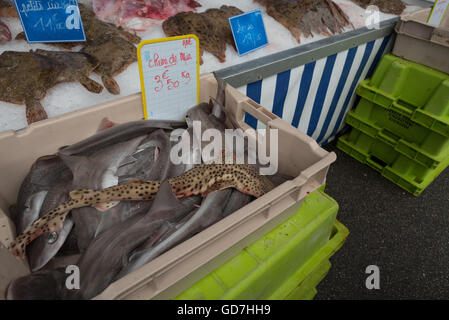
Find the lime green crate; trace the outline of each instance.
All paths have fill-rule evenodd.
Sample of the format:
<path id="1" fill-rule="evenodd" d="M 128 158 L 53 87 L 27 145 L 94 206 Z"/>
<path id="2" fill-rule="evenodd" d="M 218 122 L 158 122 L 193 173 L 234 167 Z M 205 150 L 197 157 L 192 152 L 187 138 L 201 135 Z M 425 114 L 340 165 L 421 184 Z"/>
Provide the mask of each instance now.
<path id="1" fill-rule="evenodd" d="M 396 151 L 417 162 L 429 168 L 434 169 L 449 156 L 449 139 L 440 134 L 426 129 L 410 120 L 406 117 L 392 110 L 387 111 L 366 99 L 362 98 L 355 110 L 349 111 L 344 122 L 372 137 L 380 140 L 392 146 Z"/>
<path id="2" fill-rule="evenodd" d="M 349 233 L 348 229 L 337 220 L 336 220 L 330 239 L 307 263 L 299 268 L 296 273 L 281 285 L 268 299 L 285 300 L 311 300 L 317 294 L 316 286 L 324 279 L 331 267 L 329 259 L 332 256 L 338 251 L 345 241 Z"/>
<path id="3" fill-rule="evenodd" d="M 442 162 L 434 169 L 430 169 L 398 152 L 390 145 L 378 139 L 374 138 L 355 128 L 352 128 L 351 132 L 341 137 L 336 144 L 338 148 L 362 163 L 371 167 L 380 173 L 385 177 L 407 191 L 417 196 L 449 165 L 449 157 Z"/>
<path id="4" fill-rule="evenodd" d="M 338 204 L 321 190 L 317 190 L 306 197 L 301 207 L 297 213 L 209 274 L 179 295 L 175 299 L 183 300 L 236 299 L 286 299 L 296 297 L 306 299 L 313 298 L 316 292 L 314 288 L 319 281 L 324 277 L 328 270 L 326 262 L 341 247 L 349 233 L 347 229 L 336 220 L 338 209 Z"/>
<path id="5" fill-rule="evenodd" d="M 362 81 L 357 90 L 357 94 L 362 98 L 354 111 L 351 111 L 346 119 L 347 123 L 358 128 L 361 120 L 368 124 L 363 131 L 369 130 L 371 135 L 395 147 L 395 149 L 410 158 L 430 168 L 435 168 L 447 158 L 449 150 L 449 75 L 422 65 L 399 58 L 392 55 L 384 55 L 372 78 Z"/>

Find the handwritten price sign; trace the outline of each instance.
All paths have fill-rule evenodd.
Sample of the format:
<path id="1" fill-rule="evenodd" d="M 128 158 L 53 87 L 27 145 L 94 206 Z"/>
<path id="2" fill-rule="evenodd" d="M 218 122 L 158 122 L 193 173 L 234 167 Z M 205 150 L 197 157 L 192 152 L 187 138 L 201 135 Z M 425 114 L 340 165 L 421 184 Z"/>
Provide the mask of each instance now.
<path id="1" fill-rule="evenodd" d="M 239 55 L 243 55 L 265 46 L 268 44 L 268 41 L 264 24 L 261 10 L 260 9 L 234 16 L 229 18 L 229 21 L 237 49 Z"/>
<path id="2" fill-rule="evenodd" d="M 145 119 L 165 119 L 178 120 L 183 119 L 187 110 L 191 107 L 199 103 L 199 39 L 194 35 L 183 36 L 144 41 L 139 44 L 138 49 L 138 56 L 141 85 Z"/>
<path id="3" fill-rule="evenodd" d="M 442 23 L 443 18 L 446 13 L 449 6 L 449 0 L 437 0 L 434 5 L 428 20 L 428 24 L 435 25 L 433 26 L 438 26 Z"/>
<path id="4" fill-rule="evenodd" d="M 36 1 L 28 0 L 15 0 L 15 4 L 28 42 L 71 42 L 86 41 L 77 0 L 40 0 Z"/>

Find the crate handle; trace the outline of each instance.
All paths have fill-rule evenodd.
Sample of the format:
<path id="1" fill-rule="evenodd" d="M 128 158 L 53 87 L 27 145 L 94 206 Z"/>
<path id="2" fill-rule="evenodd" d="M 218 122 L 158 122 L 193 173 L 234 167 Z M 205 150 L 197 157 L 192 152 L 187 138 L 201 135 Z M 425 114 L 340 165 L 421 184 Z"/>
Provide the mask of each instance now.
<path id="1" fill-rule="evenodd" d="M 439 45 L 448 46 L 449 46 L 449 42 L 447 42 L 445 43 L 440 40 L 443 38 L 449 39 L 449 30 L 446 30 L 440 27 L 441 28 L 437 28 L 432 32 L 431 36 L 430 41 Z"/>
<path id="2" fill-rule="evenodd" d="M 253 101 L 253 100 L 249 98 L 245 103 L 238 103 L 237 108 L 235 115 L 236 116 L 235 120 L 241 128 L 245 128 L 249 127 L 244 121 L 245 112 L 249 114 L 266 125 L 268 125 L 269 122 L 278 118 L 277 116 L 267 110 L 262 106 Z"/>
<path id="3" fill-rule="evenodd" d="M 388 130 L 386 129 L 381 129 L 377 134 L 378 138 L 391 145 L 396 145 L 398 142 L 400 138 Z"/>
<path id="4" fill-rule="evenodd" d="M 372 157 L 367 158 L 366 161 L 368 165 L 369 165 L 376 170 L 381 171 L 384 169 L 385 165 L 385 163 L 383 163 L 380 159 L 370 156 Z"/>
<path id="5" fill-rule="evenodd" d="M 410 117 L 413 115 L 414 111 L 408 106 L 403 104 L 398 100 L 399 101 L 394 101 L 391 106 L 391 110 L 395 111 L 403 115 L 406 115 Z"/>

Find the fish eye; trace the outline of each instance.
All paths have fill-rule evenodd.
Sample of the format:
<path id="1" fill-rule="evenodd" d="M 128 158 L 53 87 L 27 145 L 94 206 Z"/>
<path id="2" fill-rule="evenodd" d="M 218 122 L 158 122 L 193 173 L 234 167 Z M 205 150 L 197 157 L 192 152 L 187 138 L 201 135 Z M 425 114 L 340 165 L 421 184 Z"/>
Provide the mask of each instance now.
<path id="1" fill-rule="evenodd" d="M 58 233 L 56 232 L 52 232 L 48 235 L 47 240 L 47 242 L 50 244 L 52 244 L 57 241 L 58 237 Z"/>

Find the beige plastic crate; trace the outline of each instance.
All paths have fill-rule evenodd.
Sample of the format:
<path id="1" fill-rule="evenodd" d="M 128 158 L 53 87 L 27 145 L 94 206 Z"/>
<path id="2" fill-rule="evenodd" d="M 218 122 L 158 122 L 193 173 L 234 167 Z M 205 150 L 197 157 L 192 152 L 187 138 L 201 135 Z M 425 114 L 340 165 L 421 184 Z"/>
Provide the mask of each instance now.
<path id="1" fill-rule="evenodd" d="M 227 85 L 226 98 L 226 108 L 230 125 L 244 129 L 249 128 L 242 120 L 246 112 L 266 124 L 267 128 L 277 128 L 279 139 L 279 172 L 296 178 L 283 184 L 239 210 L 155 259 L 134 272 L 113 283 L 96 298 L 101 299 L 133 299 L 172 298 L 209 273 L 245 247 L 286 219 L 298 211 L 305 196 L 325 183 L 326 174 L 331 163 L 336 160 L 336 154 L 325 151 L 313 140 L 231 87 Z M 114 122 L 124 122 L 143 118 L 141 94 L 130 96 L 36 123 L 21 131 L 10 131 L 0 134 L 0 244 L 0 296 L 4 297 L 3 292 L 12 279 L 30 272 L 25 262 L 12 256 L 5 248 L 12 240 L 14 231 L 13 224 L 6 214 L 8 207 L 16 201 L 17 193 L 21 183 L 35 159 L 43 155 L 55 153 L 59 147 L 71 144 L 89 136 L 95 132 L 101 119 L 106 116 Z M 200 101 L 208 101 L 210 96 L 215 96 L 217 84 L 212 74 L 205 74 L 200 77 Z"/>
<path id="2" fill-rule="evenodd" d="M 397 33 L 395 44 L 393 50 L 393 54 L 409 60 L 417 62 L 444 72 L 449 73 L 449 13 L 446 13 L 440 26 L 437 28 L 426 23 L 432 9 L 428 8 L 414 12 L 410 14 L 401 16 L 401 21 L 397 24 L 395 29 Z"/>

